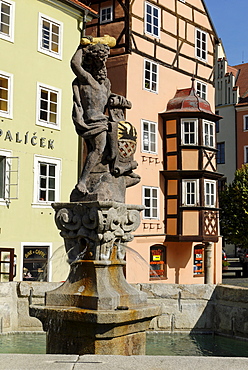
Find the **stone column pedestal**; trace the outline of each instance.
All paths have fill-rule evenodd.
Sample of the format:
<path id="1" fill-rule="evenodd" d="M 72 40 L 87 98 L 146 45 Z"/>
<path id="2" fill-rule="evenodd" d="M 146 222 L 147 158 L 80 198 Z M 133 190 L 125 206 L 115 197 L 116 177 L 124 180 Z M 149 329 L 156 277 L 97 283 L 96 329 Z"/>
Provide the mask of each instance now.
<path id="1" fill-rule="evenodd" d="M 58 288 L 46 294 L 45 306 L 30 306 L 30 315 L 38 318 L 43 323 L 43 327 L 47 334 L 47 353 L 81 354 L 105 354 L 132 355 L 145 354 L 145 334 L 152 318 L 158 315 L 159 307 L 148 307 L 146 293 L 137 290 L 126 282 L 123 272 L 125 253 L 125 245 L 133 238 L 131 234 L 138 226 L 140 221 L 139 213 L 144 208 L 140 206 L 132 206 L 114 202 L 83 202 L 81 203 L 55 204 L 56 215 L 55 220 L 65 242 L 65 246 L 70 264 L 70 272 L 66 281 Z"/>

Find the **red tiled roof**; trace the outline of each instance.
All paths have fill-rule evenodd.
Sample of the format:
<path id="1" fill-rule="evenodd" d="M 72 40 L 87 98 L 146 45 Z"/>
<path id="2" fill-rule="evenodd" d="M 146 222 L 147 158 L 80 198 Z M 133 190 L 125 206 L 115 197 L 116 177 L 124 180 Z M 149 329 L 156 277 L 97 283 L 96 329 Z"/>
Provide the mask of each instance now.
<path id="1" fill-rule="evenodd" d="M 81 8 L 85 10 L 87 10 L 93 14 L 97 15 L 98 14 L 97 11 L 94 10 L 88 6 L 82 3 L 81 1 L 77 0 L 59 0 L 66 3 L 70 5 L 76 5 L 77 8 Z"/>
<path id="2" fill-rule="evenodd" d="M 227 65 L 227 72 L 230 73 L 232 73 L 236 78 L 238 71 L 238 69 L 234 67 Z"/>
<path id="3" fill-rule="evenodd" d="M 240 95 L 241 97 L 247 92 L 248 88 L 248 63 L 244 63 L 239 65 L 234 66 L 235 69 L 239 70 L 239 73 L 236 85 L 239 86 Z"/>

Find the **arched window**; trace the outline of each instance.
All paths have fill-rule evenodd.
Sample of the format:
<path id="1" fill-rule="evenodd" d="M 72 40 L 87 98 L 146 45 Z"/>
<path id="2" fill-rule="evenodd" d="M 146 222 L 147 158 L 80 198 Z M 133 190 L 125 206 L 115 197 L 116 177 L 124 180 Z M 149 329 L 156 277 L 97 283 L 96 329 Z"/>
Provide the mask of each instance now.
<path id="1" fill-rule="evenodd" d="M 166 278 L 167 273 L 166 268 L 166 247 L 162 245 L 158 244 L 150 247 L 150 279 L 157 279 Z"/>

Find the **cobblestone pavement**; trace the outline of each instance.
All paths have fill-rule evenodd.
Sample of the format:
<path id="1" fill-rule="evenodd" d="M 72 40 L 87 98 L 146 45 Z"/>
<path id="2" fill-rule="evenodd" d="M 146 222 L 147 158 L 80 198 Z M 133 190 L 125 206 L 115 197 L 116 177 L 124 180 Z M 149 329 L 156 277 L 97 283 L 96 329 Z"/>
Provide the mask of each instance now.
<path id="1" fill-rule="evenodd" d="M 235 275 L 231 275 L 230 273 L 230 276 L 223 276 L 222 283 L 222 284 L 226 285 L 230 285 L 243 287 L 248 288 L 248 278 L 236 278 Z"/>

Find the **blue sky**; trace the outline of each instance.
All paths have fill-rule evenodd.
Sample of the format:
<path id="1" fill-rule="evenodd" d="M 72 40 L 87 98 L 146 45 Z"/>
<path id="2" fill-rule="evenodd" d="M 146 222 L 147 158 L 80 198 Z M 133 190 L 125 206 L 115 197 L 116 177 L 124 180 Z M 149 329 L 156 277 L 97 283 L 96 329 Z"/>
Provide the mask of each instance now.
<path id="1" fill-rule="evenodd" d="M 248 62 L 248 0 L 205 0 L 205 2 L 218 35 L 222 39 L 229 65 L 235 65 Z"/>

